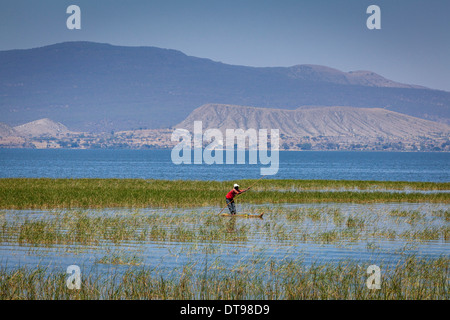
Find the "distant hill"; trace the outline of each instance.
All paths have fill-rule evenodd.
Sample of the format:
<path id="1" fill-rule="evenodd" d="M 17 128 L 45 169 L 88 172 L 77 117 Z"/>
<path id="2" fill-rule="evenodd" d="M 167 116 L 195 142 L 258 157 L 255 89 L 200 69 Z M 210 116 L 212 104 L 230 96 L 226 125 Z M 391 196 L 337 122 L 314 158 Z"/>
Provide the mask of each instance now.
<path id="1" fill-rule="evenodd" d="M 4 123 L 0 123 L 0 137 L 5 137 L 15 135 L 16 133 L 14 129 L 8 125 Z"/>
<path id="2" fill-rule="evenodd" d="M 290 77 L 307 81 L 322 82 L 326 82 L 336 84 L 351 85 L 375 87 L 405 88 L 428 89 L 422 86 L 404 84 L 395 82 L 370 71 L 357 71 L 343 72 L 339 70 L 324 66 L 316 65 L 298 65 L 282 70 Z"/>
<path id="3" fill-rule="evenodd" d="M 226 141 L 226 129 L 278 129 L 280 134 L 279 146 L 283 150 L 358 150 L 385 151 L 450 151 L 450 125 L 426 120 L 379 108 L 329 107 L 301 107 L 294 110 L 261 108 L 232 105 L 208 104 L 196 109 L 183 121 L 174 127 L 183 128 L 193 132 L 194 121 L 202 121 L 203 130 L 215 128 L 221 129 Z M 40 149 L 57 148 L 96 149 L 100 148 L 117 149 L 171 149 L 179 142 L 171 140 L 175 128 L 129 130 L 95 133 L 70 131 L 65 125 L 45 118 L 14 127 L 0 124 L 0 148 L 36 148 Z M 205 140 L 203 146 L 210 142 Z"/>
<path id="4" fill-rule="evenodd" d="M 344 72 L 324 66 L 302 65 L 283 67 L 260 68 L 230 65 L 206 59 L 188 56 L 179 51 L 150 47 L 124 47 L 88 42 L 68 42 L 33 49 L 0 51 L 0 121 L 14 126 L 37 119 L 48 118 L 63 123 L 73 131 L 103 131 L 169 127 L 184 120 L 196 107 L 208 103 L 221 103 L 239 105 L 251 105 L 266 108 L 295 109 L 302 105 L 334 106 L 338 105 L 365 108 L 383 108 L 421 118 L 450 123 L 450 92 L 429 89 L 395 82 L 369 71 Z"/>
<path id="5" fill-rule="evenodd" d="M 33 136 L 31 137 L 47 136 L 58 137 L 56 136 L 64 135 L 70 132 L 66 126 L 60 123 L 52 121 L 52 120 L 45 118 L 14 127 L 15 135 L 22 136 Z"/>
<path id="6" fill-rule="evenodd" d="M 330 137 L 338 137 L 342 139 L 359 137 L 373 139 L 380 137 L 390 139 L 406 140 L 420 136 L 433 138 L 437 136 L 450 137 L 450 125 L 430 121 L 379 108 L 329 107 L 302 107 L 295 110 L 286 110 L 214 104 L 207 104 L 196 109 L 183 121 L 174 127 L 185 128 L 193 132 L 193 121 L 202 121 L 203 129 L 217 128 L 225 132 L 225 129 L 233 129 L 240 128 L 246 130 L 250 128 L 259 129 L 279 129 L 280 134 L 298 138 L 306 136 L 313 137 L 325 136 Z"/>

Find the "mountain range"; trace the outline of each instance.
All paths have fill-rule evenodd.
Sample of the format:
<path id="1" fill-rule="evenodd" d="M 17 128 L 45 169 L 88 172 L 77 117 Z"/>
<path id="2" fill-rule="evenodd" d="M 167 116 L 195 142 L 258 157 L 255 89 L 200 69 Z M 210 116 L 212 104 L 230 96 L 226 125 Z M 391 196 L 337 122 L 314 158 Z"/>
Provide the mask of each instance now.
<path id="1" fill-rule="evenodd" d="M 439 151 L 450 151 L 450 125 L 427 120 L 379 108 L 359 108 L 342 106 L 328 107 L 301 107 L 294 110 L 263 108 L 244 106 L 216 104 L 206 104 L 196 109 L 184 120 L 172 128 L 127 130 L 96 133 L 70 131 L 65 125 L 46 118 L 13 127 L 0 123 L 0 147 L 25 148 L 128 148 L 136 149 L 149 148 L 165 149 L 172 148 L 178 143 L 171 138 L 175 128 L 184 128 L 195 134 L 194 121 L 202 121 L 202 132 L 208 129 L 220 129 L 223 136 L 217 140 L 226 140 L 226 129 L 279 129 L 280 147 L 285 150 L 344 150 Z M 210 143 L 204 140 L 204 146 Z"/>
<path id="2" fill-rule="evenodd" d="M 202 121 L 203 130 L 217 128 L 225 133 L 225 129 L 278 129 L 281 135 L 297 138 L 304 137 L 338 137 L 344 141 L 357 138 L 370 139 L 390 139 L 407 140 L 421 136 L 430 138 L 441 137 L 450 137 L 450 125 L 422 119 L 379 108 L 329 107 L 301 107 L 295 110 L 260 108 L 230 105 L 208 104 L 196 109 L 183 121 L 174 127 L 179 128 L 184 128 L 192 132 L 194 121 Z"/>
<path id="3" fill-rule="evenodd" d="M 289 67 L 253 67 L 230 65 L 203 58 L 191 57 L 179 51 L 152 47 L 125 47 L 89 42 L 66 42 L 33 49 L 0 51 L 0 121 L 11 126 L 17 126 L 37 119 L 48 118 L 63 124 L 72 131 L 97 132 L 108 132 L 112 130 L 129 130 L 143 128 L 167 128 L 182 122 L 196 107 L 210 103 L 257 106 L 263 108 L 295 110 L 303 106 L 350 106 L 360 108 L 380 108 L 424 119 L 446 123 L 450 123 L 450 92 L 435 90 L 414 85 L 397 83 L 370 71 L 343 72 L 329 67 L 313 65 L 300 65 Z"/>

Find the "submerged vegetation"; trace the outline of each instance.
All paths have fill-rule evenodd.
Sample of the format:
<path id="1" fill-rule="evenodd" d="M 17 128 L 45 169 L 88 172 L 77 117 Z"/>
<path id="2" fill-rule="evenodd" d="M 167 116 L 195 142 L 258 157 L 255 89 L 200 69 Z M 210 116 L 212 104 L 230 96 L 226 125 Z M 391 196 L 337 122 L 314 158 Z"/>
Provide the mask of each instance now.
<path id="1" fill-rule="evenodd" d="M 9 178 L 0 180 L 0 208 L 7 209 L 50 208 L 93 208 L 116 207 L 197 207 L 223 204 L 225 195 L 229 190 L 233 182 L 174 180 L 108 179 L 49 179 Z M 450 191 L 450 183 L 414 182 L 309 180 L 268 180 L 263 179 L 249 192 L 245 196 L 245 201 L 249 203 L 302 203 L 325 202 L 349 202 L 362 203 L 385 202 L 431 202 L 450 203 L 450 192 L 428 192 L 432 191 Z M 254 184 L 257 180 L 240 180 L 239 183 L 244 187 Z"/>
<path id="2" fill-rule="evenodd" d="M 449 299 L 449 257 L 444 253 L 438 257 L 418 257 L 410 254 L 408 244 L 414 245 L 423 241 L 449 241 L 449 228 L 445 212 L 440 205 L 379 205 L 367 204 L 353 205 L 339 204 L 309 205 L 251 205 L 246 208 L 253 213 L 265 212 L 264 219 L 223 218 L 209 209 L 113 209 L 101 210 L 89 209 L 37 211 L 22 214 L 18 211 L 0 211 L 0 245 L 19 244 L 30 254 L 51 255 L 51 259 L 72 253 L 78 262 L 85 251 L 91 262 L 91 271 L 83 269 L 81 290 L 70 290 L 66 288 L 67 275 L 58 268 L 19 266 L 11 268 L 3 261 L 0 270 L 0 299 L 266 299 Z M 363 244 L 367 252 L 384 253 L 386 249 L 381 243 L 382 239 L 396 240 L 406 246 L 397 250 L 394 261 L 375 260 L 382 270 L 381 290 L 369 290 L 366 286 L 368 261 L 354 258 L 337 257 L 335 261 L 325 261 L 318 257 L 306 263 L 300 253 L 290 254 L 290 249 L 301 243 L 316 245 L 350 246 Z M 165 254 L 181 262 L 175 266 L 166 265 L 152 254 L 150 259 L 144 253 L 146 245 L 157 246 L 166 245 Z M 414 224 L 404 222 L 412 216 L 419 218 Z"/>
<path id="3" fill-rule="evenodd" d="M 56 209 L 37 216 L 32 214 L 23 216 L 12 213 L 8 219 L 0 218 L 0 243 L 13 241 L 20 244 L 47 245 L 92 245 L 119 244 L 123 242 L 186 242 L 197 243 L 214 241 L 222 242 L 247 242 L 252 243 L 257 239 L 282 242 L 303 242 L 332 243 L 362 241 L 379 238 L 398 239 L 410 241 L 440 240 L 447 241 L 450 237 L 450 227 L 442 210 L 420 209 L 398 209 L 387 211 L 382 208 L 374 208 L 369 205 L 361 205 L 352 212 L 345 212 L 336 205 L 313 205 L 294 206 L 274 205 L 270 206 L 248 205 L 248 211 L 256 214 L 265 213 L 264 218 L 259 222 L 231 217 L 226 218 L 219 216 L 215 210 L 207 209 L 188 210 L 184 209 L 132 209 L 98 210 L 88 209 L 64 210 Z"/>
<path id="4" fill-rule="evenodd" d="M 248 226 L 242 224 L 237 226 L 233 219 L 229 220 L 210 213 L 184 214 L 168 215 L 155 213 L 151 214 L 141 213 L 128 214 L 127 212 L 112 213 L 108 215 L 103 215 L 77 210 L 70 210 L 62 212 L 55 212 L 50 217 L 40 220 L 32 219 L 4 221 L 2 225 L 0 243 L 4 241 L 16 241 L 20 244 L 60 245 L 75 244 L 98 244 L 104 241 L 112 243 L 119 243 L 123 241 L 171 241 L 182 242 L 214 240 L 227 241 L 247 241 Z"/>
<path id="5" fill-rule="evenodd" d="M 187 264 L 180 270 L 164 277 L 157 269 L 141 267 L 130 269 L 123 274 L 114 273 L 104 277 L 92 274 L 82 277 L 81 290 L 69 290 L 66 286 L 66 273 L 50 273 L 44 268 L 31 269 L 26 267 L 11 271 L 0 268 L 0 299 L 213 299 L 217 300 L 242 299 L 419 299 L 442 299 L 446 300 L 450 298 L 448 278 L 450 260 L 446 258 L 426 260 L 412 256 L 393 267 L 381 267 L 383 274 L 380 290 L 370 290 L 366 288 L 367 272 L 356 262 L 348 262 L 316 264 L 306 268 L 300 261 L 287 260 L 280 262 L 268 259 L 257 265 L 248 265 L 238 270 L 217 270 L 212 267 L 199 273 L 195 271 L 195 264 Z"/>
<path id="6" fill-rule="evenodd" d="M 450 239 L 449 211 L 450 183 L 350 181 L 261 180 L 237 202 L 238 213 L 264 214 L 263 220 L 218 216 L 231 182 L 203 181 L 175 181 L 124 179 L 0 179 L 0 239 L 0 245 L 5 252 L 0 269 L 0 299 L 313 299 L 449 299 L 449 257 L 446 245 Z M 69 290 L 66 286 L 67 274 L 61 269 L 67 261 L 83 264 L 81 290 Z M 368 264 L 378 264 L 382 271 L 381 290 L 369 290 L 366 286 Z M 254 184 L 255 180 L 238 181 L 244 188 Z M 36 267 L 36 260 L 44 262 Z"/>

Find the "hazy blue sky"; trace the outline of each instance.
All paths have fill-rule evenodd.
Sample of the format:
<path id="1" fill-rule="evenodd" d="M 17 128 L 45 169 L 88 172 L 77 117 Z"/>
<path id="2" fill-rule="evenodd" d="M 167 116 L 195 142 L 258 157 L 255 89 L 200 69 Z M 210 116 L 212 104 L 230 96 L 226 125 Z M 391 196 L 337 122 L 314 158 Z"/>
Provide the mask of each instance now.
<path id="1" fill-rule="evenodd" d="M 321 64 L 345 71 L 358 70 L 371 70 L 395 81 L 417 84 L 450 91 L 450 0 L 327 0 L 239 0 L 156 0 L 51 0 L 0 0 L 0 50 L 31 48 L 66 41 L 84 40 L 130 46 L 154 46 L 179 50 L 189 55 L 208 58 L 225 63 L 254 66 L 289 66 L 299 64 Z M 81 30 L 67 30 L 66 25 L 66 8 L 73 3 L 81 8 Z M 366 26 L 366 8 L 374 3 L 381 8 L 381 30 L 368 30 Z"/>

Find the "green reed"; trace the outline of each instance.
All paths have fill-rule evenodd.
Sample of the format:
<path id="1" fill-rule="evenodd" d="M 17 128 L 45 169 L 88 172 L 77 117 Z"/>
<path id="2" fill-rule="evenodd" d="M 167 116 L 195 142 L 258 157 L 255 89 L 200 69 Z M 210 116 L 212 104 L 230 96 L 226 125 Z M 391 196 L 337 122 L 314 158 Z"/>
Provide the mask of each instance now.
<path id="1" fill-rule="evenodd" d="M 450 260 L 444 257 L 426 260 L 411 256 L 391 267 L 381 265 L 381 288 L 376 290 L 368 289 L 366 285 L 367 275 L 366 270 L 367 266 L 350 261 L 342 261 L 338 263 L 325 263 L 315 262 L 307 266 L 300 261 L 291 260 L 275 261 L 270 259 L 259 261 L 255 265 L 249 264 L 231 270 L 217 267 L 196 269 L 196 264 L 188 263 L 175 272 L 167 275 L 154 268 L 142 267 L 131 268 L 123 274 L 113 273 L 106 276 L 93 273 L 82 274 L 81 290 L 69 290 L 66 285 L 67 274 L 51 272 L 43 268 L 32 269 L 23 267 L 13 270 L 0 269 L 0 299 L 46 299 L 50 300 L 103 299 L 204 299 L 227 300 L 256 299 L 349 299 L 362 300 L 375 299 L 400 300 L 450 299 L 448 279 Z"/>
<path id="2" fill-rule="evenodd" d="M 116 207 L 198 207 L 216 205 L 225 205 L 224 197 L 235 181 L 219 182 L 215 181 L 169 180 L 115 179 L 54 179 L 2 178 L 0 182 L 0 208 L 9 209 L 44 208 L 93 208 Z M 450 183 L 412 182 L 358 181 L 310 180 L 263 180 L 258 181 L 254 180 L 237 180 L 244 188 L 258 182 L 251 191 L 240 197 L 249 203 L 303 203 L 326 202 L 355 202 L 360 203 L 383 202 L 433 202 L 450 203 L 449 193 L 431 193 L 427 194 L 410 192 L 406 193 L 386 192 L 382 190 L 450 190 Z M 355 188 L 362 191 L 354 192 Z"/>
<path id="3" fill-rule="evenodd" d="M 154 213 L 136 213 L 130 214 L 126 211 L 106 214 L 99 214 L 94 212 L 77 210 L 70 210 L 54 214 L 50 217 L 39 219 L 31 219 L 4 221 L 2 225 L 2 235 L 0 241 L 15 241 L 22 243 L 51 245 L 55 244 L 97 244 L 104 240 L 113 243 L 118 243 L 122 241 L 176 241 L 187 242 L 219 240 L 224 241 L 246 241 L 249 229 L 248 225 L 236 223 L 235 219 L 222 218 L 216 214 L 206 213 L 176 213 L 169 215 Z"/>
<path id="4" fill-rule="evenodd" d="M 114 244 L 126 241 L 137 241 L 143 243 L 155 241 L 188 242 L 230 241 L 247 242 L 256 238 L 283 242 L 287 241 L 339 243 L 345 241 L 369 240 L 373 238 L 380 239 L 395 239 L 411 241 L 442 240 L 449 240 L 449 229 L 445 215 L 438 210 L 425 209 L 417 210 L 391 210 L 387 212 L 370 210 L 370 205 L 363 205 L 357 213 L 348 213 L 334 205 L 327 206 L 304 205 L 300 207 L 276 205 L 270 206 L 249 206 L 248 211 L 256 214 L 261 213 L 265 214 L 263 219 L 252 219 L 228 217 L 220 217 L 215 210 L 194 210 L 190 212 L 182 209 L 158 209 L 150 210 L 136 209 L 104 210 L 98 211 L 90 209 L 82 210 L 74 210 L 50 211 L 39 216 L 10 214 L 8 219 L 0 218 L 0 242 L 11 242 L 46 245 L 91 244 L 98 245 L 104 241 Z M 398 218 L 408 223 L 399 225 Z M 418 217 L 416 222 L 412 223 L 411 218 Z M 434 221 L 431 225 L 426 221 Z"/>
<path id="5" fill-rule="evenodd" d="M 33 214 L 17 215 L 10 213 L 0 215 L 1 241 L 39 246 L 66 245 L 92 245 L 103 248 L 129 241 L 136 241 L 142 244 L 158 241 L 171 242 L 187 242 L 193 253 L 200 249 L 203 254 L 221 253 L 220 245 L 229 242 L 276 241 L 283 245 L 301 242 L 308 242 L 340 246 L 353 241 L 367 241 L 367 250 L 378 251 L 377 240 L 396 239 L 413 245 L 422 241 L 450 241 L 450 230 L 445 209 L 436 210 L 425 205 L 413 210 L 404 209 L 400 203 L 397 210 L 374 209 L 371 205 L 364 205 L 356 212 L 347 212 L 345 206 L 308 204 L 304 205 L 272 205 L 250 206 L 247 211 L 257 213 L 265 213 L 264 219 L 252 219 L 220 217 L 214 208 L 192 210 L 174 209 L 70 210 L 55 210 L 41 213 L 37 216 Z M 65 282 L 67 275 L 40 268 L 18 268 L 8 271 L 5 266 L 0 267 L 0 299 L 361 299 L 449 299 L 449 258 L 445 256 L 439 259 L 431 258 L 423 259 L 411 257 L 394 267 L 382 267 L 382 286 L 380 290 L 370 290 L 365 286 L 366 270 L 355 261 L 332 263 L 317 262 L 307 266 L 300 261 L 287 259 L 272 260 L 255 251 L 254 256 L 231 267 L 227 266 L 218 258 L 203 265 L 199 262 L 189 263 L 169 274 L 146 265 L 140 254 L 107 250 L 104 256 L 96 260 L 96 264 L 130 266 L 130 270 L 124 274 L 114 273 L 105 277 L 94 272 L 83 274 L 81 290 L 67 290 Z M 395 229 L 397 219 L 408 221 L 412 218 L 422 222 Z M 189 253 L 171 252 L 176 256 Z M 434 225 L 428 225 L 425 221 L 432 221 Z"/>
<path id="6" fill-rule="evenodd" d="M 122 253 L 112 253 L 114 254 L 107 255 L 96 261 L 96 263 L 102 264 L 123 265 L 131 265 L 135 266 L 142 265 L 143 263 L 142 258 L 139 257 L 135 255 L 133 255 Z"/>

